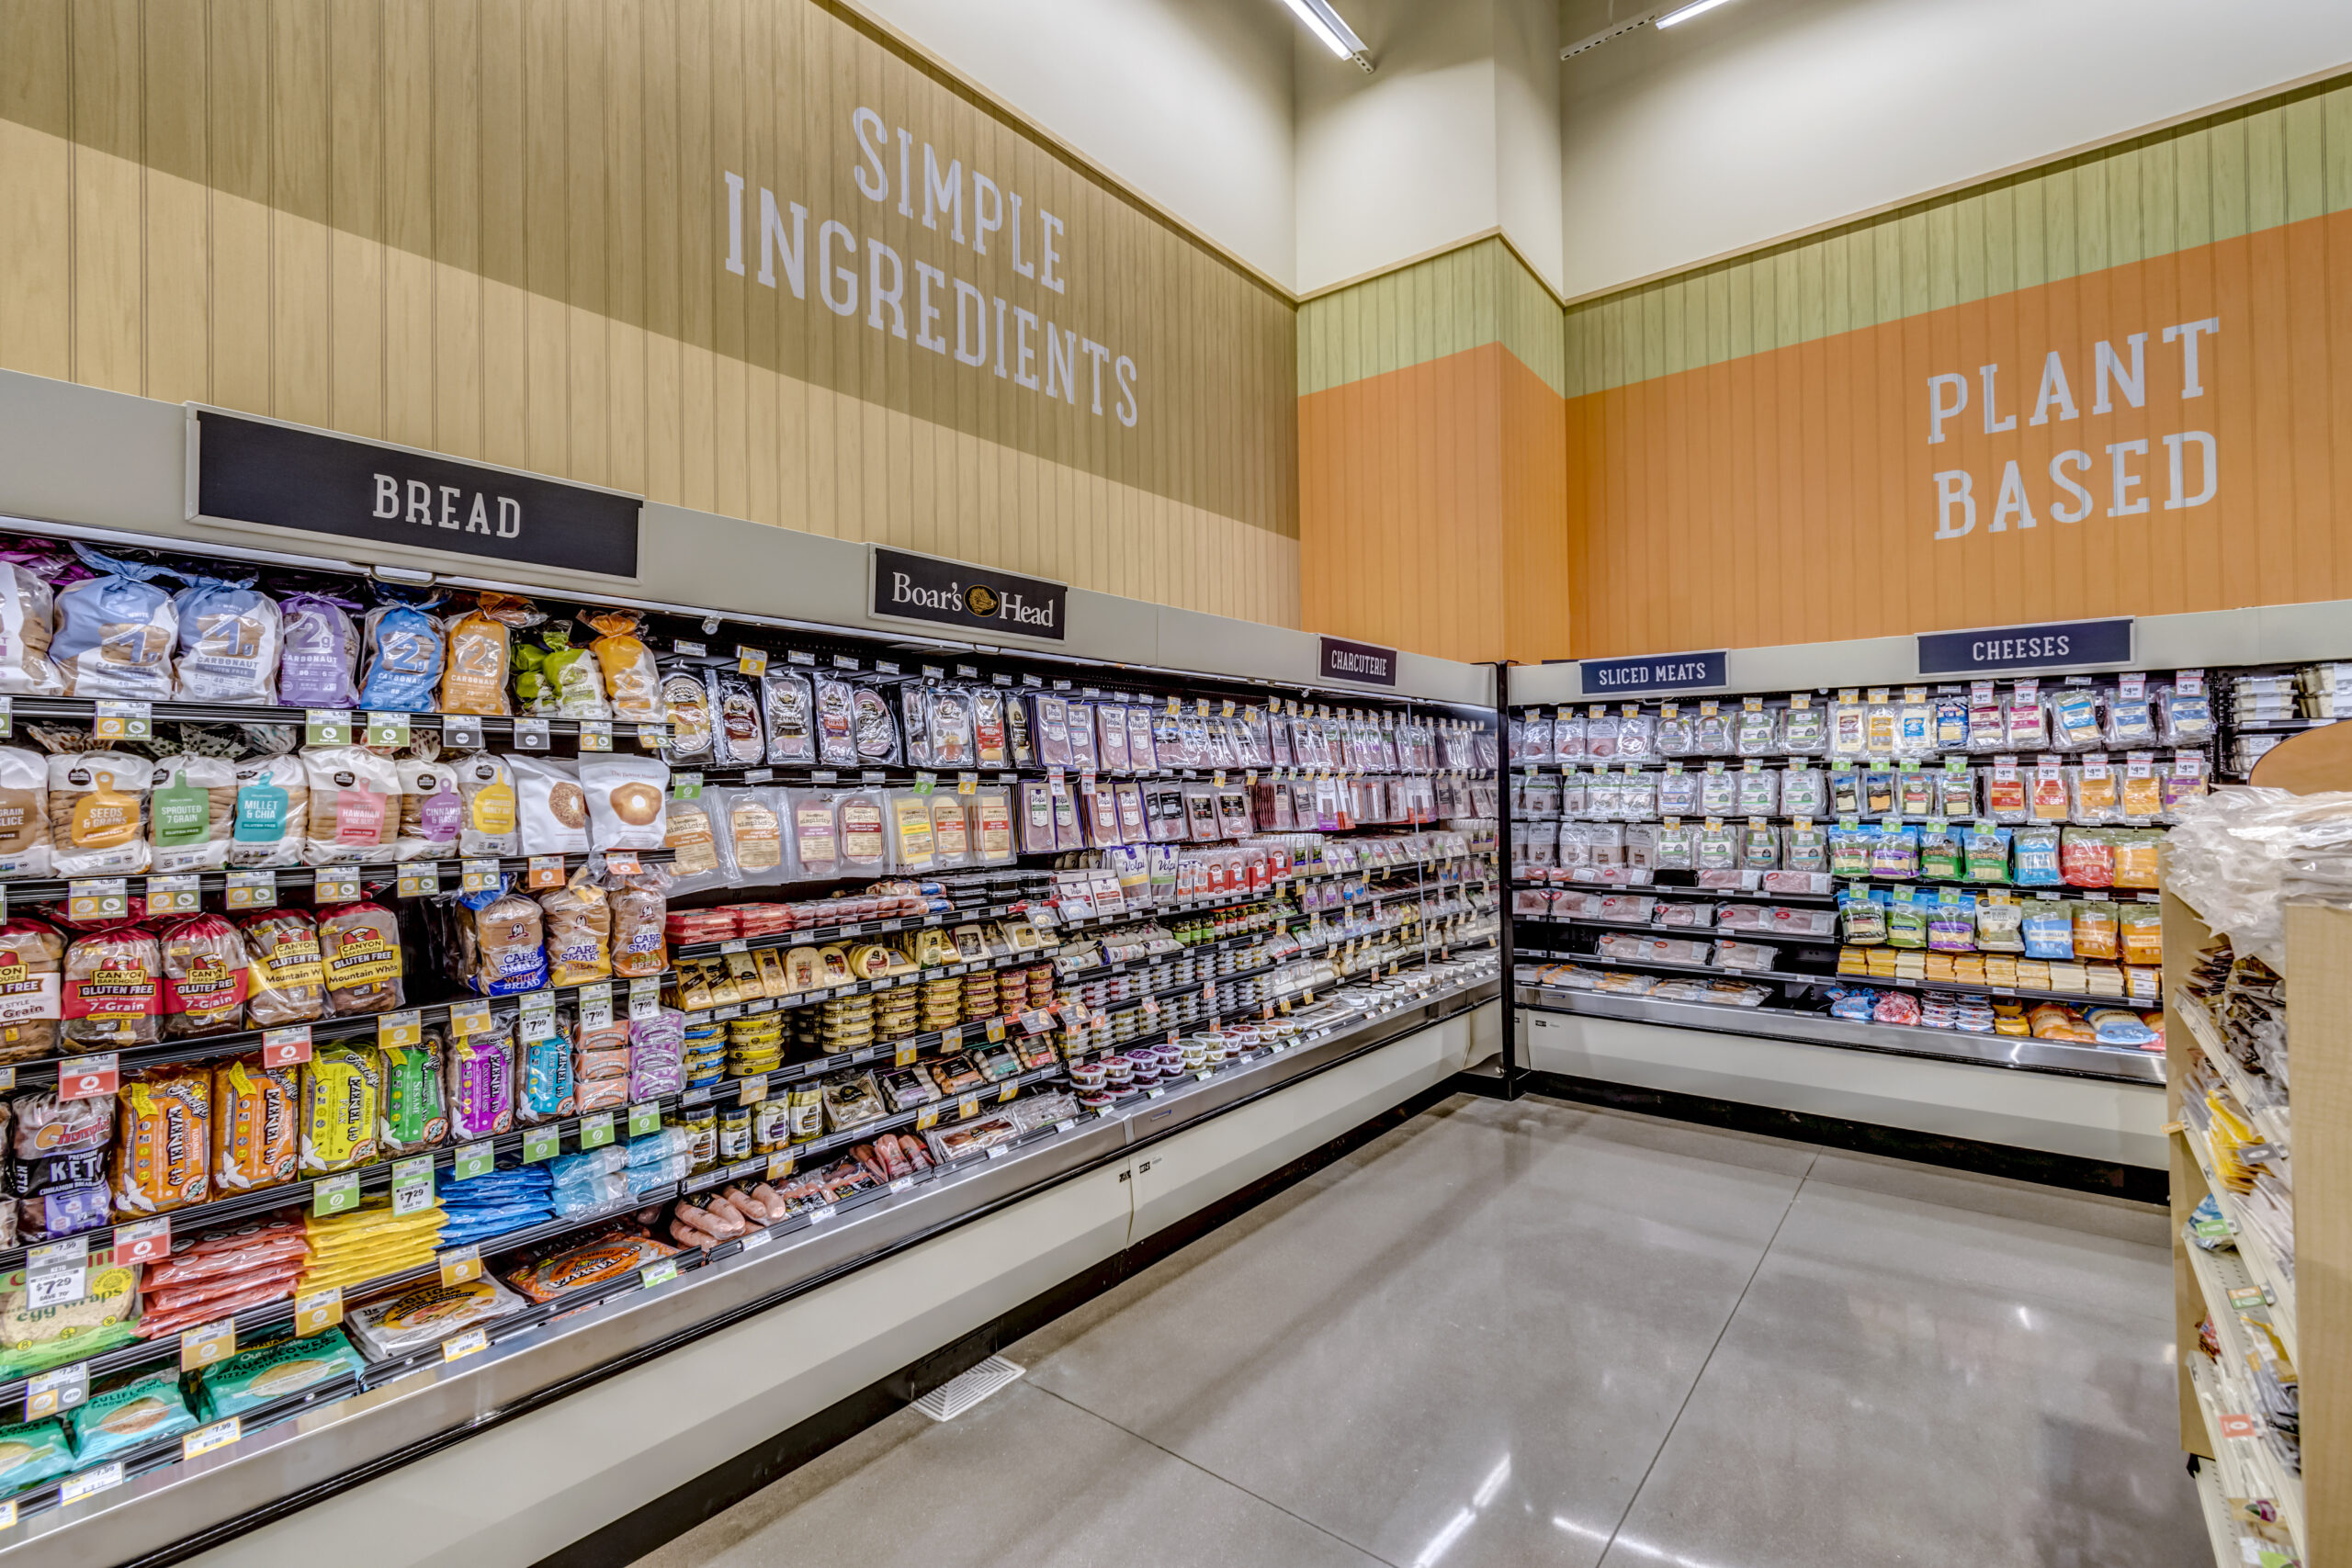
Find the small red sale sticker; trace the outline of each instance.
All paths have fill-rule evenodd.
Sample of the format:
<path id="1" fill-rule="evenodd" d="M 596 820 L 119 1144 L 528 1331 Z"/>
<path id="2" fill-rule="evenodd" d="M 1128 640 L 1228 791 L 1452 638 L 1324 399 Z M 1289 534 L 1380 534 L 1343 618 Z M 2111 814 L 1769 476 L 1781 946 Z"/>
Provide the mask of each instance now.
<path id="1" fill-rule="evenodd" d="M 264 1032 L 262 1056 L 265 1068 L 287 1067 L 309 1062 L 312 1056 L 312 1038 L 310 1025 L 300 1024 L 270 1029 Z"/>
<path id="2" fill-rule="evenodd" d="M 116 1094 L 119 1087 L 119 1056 L 114 1054 L 100 1055 L 66 1058 L 60 1062 L 58 1096 L 62 1100 L 109 1098 Z"/>

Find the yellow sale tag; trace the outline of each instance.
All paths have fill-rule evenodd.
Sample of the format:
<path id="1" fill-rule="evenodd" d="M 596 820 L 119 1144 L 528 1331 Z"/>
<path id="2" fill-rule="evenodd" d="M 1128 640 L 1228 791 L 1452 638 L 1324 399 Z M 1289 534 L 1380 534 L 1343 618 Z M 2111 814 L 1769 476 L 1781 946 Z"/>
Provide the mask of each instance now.
<path id="1" fill-rule="evenodd" d="M 918 1131 L 929 1130 L 937 1124 L 940 1113 L 939 1108 L 935 1105 L 926 1107 L 919 1111 L 915 1124 Z"/>
<path id="2" fill-rule="evenodd" d="M 741 1080 L 739 1090 L 739 1103 L 748 1105 L 764 1100 L 767 1096 L 767 1077 L 763 1073 L 746 1077 Z"/>
<path id="3" fill-rule="evenodd" d="M 381 1015 L 379 1026 L 379 1046 L 385 1048 L 413 1047 L 420 1043 L 422 1035 L 421 1014 L 416 1009 Z"/>
<path id="4" fill-rule="evenodd" d="M 445 1362 L 450 1362 L 488 1348 L 489 1341 L 486 1328 L 477 1326 L 442 1342 Z"/>
<path id="5" fill-rule="evenodd" d="M 309 1337 L 339 1325 L 344 1316 L 340 1287 L 332 1286 L 297 1298 L 295 1325 L 298 1337 Z"/>
<path id="6" fill-rule="evenodd" d="M 918 1049 L 914 1042 L 909 1041 L 900 1043 L 897 1048 L 894 1058 L 894 1065 L 904 1067 L 912 1065 L 916 1062 L 918 1055 Z"/>
<path id="7" fill-rule="evenodd" d="M 469 1246 L 445 1250 L 437 1255 L 441 1282 L 446 1289 L 481 1278 L 482 1269 L 478 1246 Z"/>
<path id="8" fill-rule="evenodd" d="M 788 1152 L 773 1154 L 769 1158 L 766 1173 L 766 1179 L 771 1182 L 780 1180 L 788 1177 L 795 1168 L 795 1156 Z"/>
<path id="9" fill-rule="evenodd" d="M 987 1038 L 992 1043 L 1001 1042 L 1005 1038 L 1005 1027 L 1001 1018 L 989 1020 L 986 1028 Z"/>
<path id="10" fill-rule="evenodd" d="M 1012 1100 L 1015 1097 L 1016 1086 L 1012 1083 L 1009 1082 L 1003 1085 L 998 1096 L 999 1102 L 1004 1102 Z"/>
<path id="11" fill-rule="evenodd" d="M 232 1316 L 185 1331 L 180 1337 L 180 1361 L 183 1371 L 195 1371 L 225 1359 L 234 1353 L 236 1347 L 235 1323 Z"/>

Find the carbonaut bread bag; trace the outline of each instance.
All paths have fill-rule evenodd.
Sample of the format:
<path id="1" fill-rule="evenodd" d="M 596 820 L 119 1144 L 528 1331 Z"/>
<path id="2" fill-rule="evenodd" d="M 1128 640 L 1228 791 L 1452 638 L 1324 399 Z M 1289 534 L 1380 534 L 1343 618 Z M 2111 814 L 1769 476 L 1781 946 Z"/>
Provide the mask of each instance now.
<path id="1" fill-rule="evenodd" d="M 59 628 L 50 651 L 72 694 L 87 697 L 157 701 L 171 699 L 175 694 L 171 658 L 178 641 L 177 617 L 171 595 L 154 580 L 176 575 L 162 566 L 117 558 L 76 543 L 74 553 L 100 575 L 72 584 L 56 597 Z"/>
<path id="2" fill-rule="evenodd" d="M 255 577 L 216 578 L 181 574 L 187 585 L 173 597 L 178 626 L 177 684 L 182 701 L 273 706 L 278 700 L 277 680 L 281 650 L 282 623 L 278 604 L 254 588 Z"/>
<path id="3" fill-rule="evenodd" d="M 527 601 L 510 594 L 484 592 L 476 606 L 449 619 L 440 707 L 446 713 L 505 716 L 510 711 L 508 686 L 513 662 L 512 632 L 537 622 L 541 617 Z"/>

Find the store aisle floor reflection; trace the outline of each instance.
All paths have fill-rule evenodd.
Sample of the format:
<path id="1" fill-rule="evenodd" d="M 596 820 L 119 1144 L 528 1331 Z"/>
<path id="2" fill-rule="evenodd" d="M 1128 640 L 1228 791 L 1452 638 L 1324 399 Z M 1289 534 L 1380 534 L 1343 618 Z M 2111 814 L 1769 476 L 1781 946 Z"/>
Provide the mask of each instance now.
<path id="1" fill-rule="evenodd" d="M 865 1555 L 887 1519 L 892 1557 L 937 1568 L 988 1564 L 1389 1564 L 1391 1568 L 1555 1563 L 1575 1568 L 1792 1568 L 1833 1561 L 2187 1568 L 2203 1558 L 2204 1536 L 2173 1437 L 2169 1264 L 2162 1214 L 2138 1206 L 1553 1102 L 1454 1100 L 1389 1134 L 1007 1351 L 1031 1376 L 945 1427 L 904 1411 L 646 1560 L 654 1568 L 743 1568 Z"/>

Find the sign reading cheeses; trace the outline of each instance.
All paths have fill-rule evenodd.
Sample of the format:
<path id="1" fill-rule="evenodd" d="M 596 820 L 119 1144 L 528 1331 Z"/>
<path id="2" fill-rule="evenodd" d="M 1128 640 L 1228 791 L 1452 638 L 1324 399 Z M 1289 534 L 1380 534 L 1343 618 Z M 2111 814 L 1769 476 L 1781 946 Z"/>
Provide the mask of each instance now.
<path id="1" fill-rule="evenodd" d="M 626 578 L 636 577 L 640 501 L 638 497 L 206 408 L 191 406 L 187 518 L 210 518 Z"/>
<path id="2" fill-rule="evenodd" d="M 964 629 L 1059 641 L 1065 638 L 1068 585 L 913 554 L 876 545 L 871 547 L 871 614 L 878 618 L 916 620 Z"/>
<path id="3" fill-rule="evenodd" d="M 1141 417 L 1140 370 L 1133 356 L 1091 337 L 1091 323 L 1069 324 L 1067 224 L 1039 200 L 972 167 L 863 105 L 850 112 L 852 181 L 869 206 L 864 212 L 811 214 L 804 204 L 722 169 L 727 231 L 723 267 L 808 305 L 811 286 L 823 310 L 985 377 L 1134 429 Z"/>

